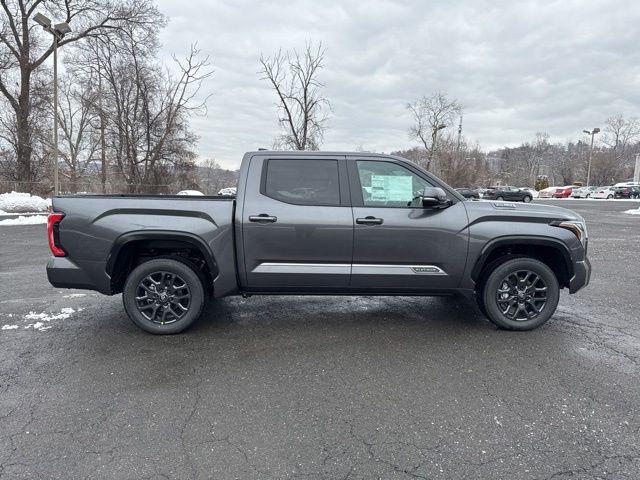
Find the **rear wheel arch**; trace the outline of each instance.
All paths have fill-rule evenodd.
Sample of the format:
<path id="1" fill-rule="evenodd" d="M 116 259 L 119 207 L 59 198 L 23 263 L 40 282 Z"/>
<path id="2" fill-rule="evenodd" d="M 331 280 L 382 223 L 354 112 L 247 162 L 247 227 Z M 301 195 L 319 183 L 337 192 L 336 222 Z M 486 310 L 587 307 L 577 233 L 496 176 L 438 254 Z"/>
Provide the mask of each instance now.
<path id="1" fill-rule="evenodd" d="M 120 293 L 130 272 L 140 264 L 146 261 L 156 258 L 168 258 L 172 257 L 197 269 L 202 276 L 207 289 L 212 291 L 213 279 L 218 275 L 218 268 L 214 257 L 208 245 L 200 238 L 195 235 L 185 232 L 144 231 L 146 232 L 133 232 L 122 235 L 114 243 L 107 261 L 106 272 L 111 279 L 111 293 Z"/>

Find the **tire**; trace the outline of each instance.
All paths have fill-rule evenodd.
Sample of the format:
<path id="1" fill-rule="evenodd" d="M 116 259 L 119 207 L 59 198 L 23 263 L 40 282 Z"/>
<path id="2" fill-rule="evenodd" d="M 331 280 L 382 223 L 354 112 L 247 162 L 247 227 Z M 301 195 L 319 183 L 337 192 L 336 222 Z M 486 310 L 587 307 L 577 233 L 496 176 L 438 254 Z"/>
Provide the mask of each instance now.
<path id="1" fill-rule="evenodd" d="M 531 196 L 524 196 L 523 201 L 524 203 L 528 203 L 531 202 L 532 198 Z"/>
<path id="2" fill-rule="evenodd" d="M 586 197 L 586 198 L 590 198 L 591 196 L 591 194 L 587 194 Z"/>
<path id="3" fill-rule="evenodd" d="M 126 280 L 123 291 L 123 302 L 125 310 L 132 321 L 139 327 L 149 333 L 156 334 L 175 334 L 183 331 L 199 318 L 206 301 L 204 286 L 202 277 L 194 266 L 185 262 L 171 258 L 158 258 L 143 263 L 136 267 L 129 275 Z"/>
<path id="4" fill-rule="evenodd" d="M 607 197 L 607 199 L 612 199 L 613 197 L 613 195 L 609 194 Z"/>
<path id="5" fill-rule="evenodd" d="M 495 198 L 497 199 L 495 200 L 500 201 L 504 201 L 504 197 L 503 196 L 499 196 Z"/>
<path id="6" fill-rule="evenodd" d="M 496 266 L 487 277 L 482 290 L 482 304 L 481 308 L 486 314 L 489 320 L 502 329 L 523 331 L 532 330 L 546 323 L 555 312 L 559 299 L 559 285 L 554 273 L 546 264 L 536 259 L 524 257 L 508 260 Z M 526 278 L 526 283 L 520 282 Z M 505 290 L 502 294 L 499 290 Z M 547 289 L 542 292 L 541 288 Z"/>

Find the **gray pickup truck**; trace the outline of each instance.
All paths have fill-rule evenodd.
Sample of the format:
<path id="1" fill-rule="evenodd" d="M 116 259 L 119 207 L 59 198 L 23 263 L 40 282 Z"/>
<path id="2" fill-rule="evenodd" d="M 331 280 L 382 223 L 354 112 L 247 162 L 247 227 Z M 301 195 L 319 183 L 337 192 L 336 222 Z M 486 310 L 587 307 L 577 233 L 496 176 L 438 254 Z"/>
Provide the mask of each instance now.
<path id="1" fill-rule="evenodd" d="M 541 205 L 486 201 L 469 201 L 430 173 L 400 157 L 364 153 L 255 151 L 243 155 L 236 197 L 135 196 L 129 195 L 55 196 L 48 226 L 49 242 L 53 255 L 47 266 L 48 281 L 56 287 L 88 289 L 111 295 L 122 292 L 124 307 L 131 320 L 148 332 L 159 334 L 178 333 L 197 320 L 207 299 L 241 294 L 352 295 L 462 295 L 475 298 L 481 311 L 500 328 L 528 331 L 546 322 L 556 310 L 561 287 L 573 294 L 589 283 L 591 267 L 587 258 L 587 230 L 583 218 L 568 209 Z"/>

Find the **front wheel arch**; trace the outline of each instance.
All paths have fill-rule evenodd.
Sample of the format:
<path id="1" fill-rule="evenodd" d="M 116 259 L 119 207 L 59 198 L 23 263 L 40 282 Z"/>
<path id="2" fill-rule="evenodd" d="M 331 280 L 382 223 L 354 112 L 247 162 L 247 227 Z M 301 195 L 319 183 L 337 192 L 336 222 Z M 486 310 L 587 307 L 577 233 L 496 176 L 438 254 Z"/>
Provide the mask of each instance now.
<path id="1" fill-rule="evenodd" d="M 510 237 L 503 237 L 485 246 L 471 272 L 471 277 L 476 285 L 476 290 L 482 288 L 482 283 L 488 274 L 487 271 L 493 269 L 497 263 L 501 263 L 509 259 L 520 257 L 527 257 L 539 260 L 546 264 L 555 274 L 560 286 L 568 288 L 573 272 L 571 257 L 566 247 L 559 241 L 544 237 L 534 238 Z"/>

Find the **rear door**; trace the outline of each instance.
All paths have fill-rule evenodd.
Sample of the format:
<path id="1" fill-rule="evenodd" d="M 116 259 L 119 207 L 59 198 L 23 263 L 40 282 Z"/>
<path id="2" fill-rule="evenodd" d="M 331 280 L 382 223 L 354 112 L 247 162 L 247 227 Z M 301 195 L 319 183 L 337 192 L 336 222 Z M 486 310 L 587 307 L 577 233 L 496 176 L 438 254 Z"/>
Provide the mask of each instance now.
<path id="1" fill-rule="evenodd" d="M 349 198 L 348 179 L 344 156 L 321 156 L 313 157 L 306 156 L 253 157 L 249 166 L 242 217 L 244 264 L 248 289 L 271 290 L 303 290 L 307 287 L 345 287 L 349 284 L 353 242 L 353 218 Z"/>
<path id="2" fill-rule="evenodd" d="M 354 249 L 351 282 L 352 287 L 365 290 L 374 289 L 392 292 L 429 291 L 457 287 L 466 264 L 468 241 L 468 219 L 464 202 L 450 194 L 453 205 L 443 209 L 423 208 L 420 201 L 414 200 L 426 186 L 439 186 L 425 174 L 409 164 L 391 159 L 378 158 L 364 158 L 348 162 L 350 175 L 354 217 Z"/>

